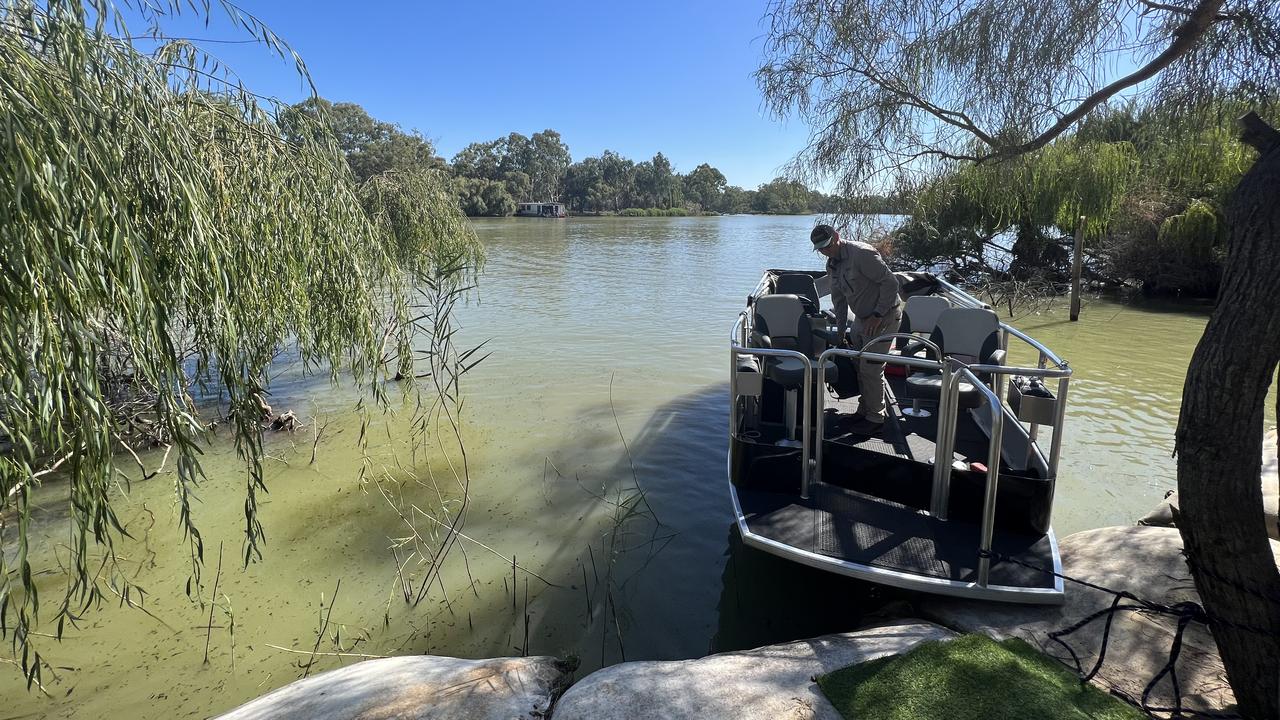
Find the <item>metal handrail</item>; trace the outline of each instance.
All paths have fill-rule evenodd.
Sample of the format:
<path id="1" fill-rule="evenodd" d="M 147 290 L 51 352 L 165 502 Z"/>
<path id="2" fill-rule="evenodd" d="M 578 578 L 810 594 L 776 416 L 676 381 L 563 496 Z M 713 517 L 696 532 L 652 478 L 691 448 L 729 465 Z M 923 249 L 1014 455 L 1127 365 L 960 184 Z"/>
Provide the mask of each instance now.
<path id="1" fill-rule="evenodd" d="M 945 367 L 942 362 L 912 357 L 868 352 L 870 351 L 831 347 L 820 354 L 817 362 L 819 367 L 825 368 L 825 364 L 829 357 L 838 356 L 848 357 L 856 360 L 863 359 L 931 370 L 941 370 Z M 820 423 L 815 456 L 815 477 L 821 482 L 824 444 L 825 440 L 825 423 Z M 816 417 L 822 418 L 825 411 L 825 393 L 818 392 L 817 397 Z M 884 338 L 907 334 L 895 334 L 878 337 L 863 347 L 865 348 Z"/>
<path id="2" fill-rule="evenodd" d="M 1036 350 L 1060 369 L 1069 369 L 1068 363 L 1059 357 L 1040 342 L 1023 332 L 1001 321 L 1000 326 L 1003 330 L 1011 335 L 1020 339 Z"/>
<path id="3" fill-rule="evenodd" d="M 1063 368 L 1034 368 L 1006 365 L 972 364 L 966 366 L 976 372 L 991 373 L 1006 375 L 1016 374 L 1031 377 L 1068 378 L 1073 374 L 1069 365 Z"/>
<path id="4" fill-rule="evenodd" d="M 887 340 L 898 338 L 903 338 L 915 342 L 919 342 L 933 350 L 935 358 L 941 359 L 942 355 L 940 348 L 935 344 L 927 339 L 915 334 L 895 332 L 882 335 L 876 337 L 864 344 L 862 351 L 866 352 L 868 347 Z"/>
<path id="5" fill-rule="evenodd" d="M 1004 415 L 999 396 L 979 380 L 970 367 L 965 366 L 954 359 L 948 359 L 947 365 L 959 369 L 951 377 L 952 387 L 946 388 L 949 394 L 957 394 L 960 381 L 967 376 L 973 385 L 986 396 L 992 407 L 992 421 L 982 519 L 981 523 L 978 568 L 978 584 L 983 587 L 988 586 L 990 570 L 990 552 L 993 542 L 995 513 L 1000 465 L 1002 454 Z M 950 462 L 946 464 L 949 470 Z"/>
<path id="6" fill-rule="evenodd" d="M 802 455 L 801 498 L 808 499 L 812 429 L 810 408 L 812 403 L 813 385 L 813 365 L 809 357 L 799 351 L 771 348 L 758 348 L 748 347 L 738 342 L 739 328 L 747 314 L 744 310 L 739 316 L 731 333 L 730 408 L 730 429 L 731 437 L 737 437 L 737 365 L 738 355 L 751 355 L 761 357 L 788 357 L 800 359 L 804 366 L 804 376 L 802 388 L 801 407 L 804 413 L 802 423 Z"/>

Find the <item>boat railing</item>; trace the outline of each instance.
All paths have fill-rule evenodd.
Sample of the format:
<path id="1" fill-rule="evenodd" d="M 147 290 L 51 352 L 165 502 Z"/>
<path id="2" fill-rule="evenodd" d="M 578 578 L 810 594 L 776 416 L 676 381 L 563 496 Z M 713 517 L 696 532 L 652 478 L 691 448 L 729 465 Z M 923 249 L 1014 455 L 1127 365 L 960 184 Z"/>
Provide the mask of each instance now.
<path id="1" fill-rule="evenodd" d="M 818 366 L 823 368 L 830 357 L 846 357 L 856 361 L 864 359 L 872 361 L 940 372 L 945 372 L 944 364 L 938 360 L 868 351 L 866 348 L 882 342 L 887 342 L 895 338 L 906 338 L 912 340 L 921 340 L 918 336 L 902 333 L 893 333 L 877 337 L 866 344 L 861 350 L 833 347 L 826 350 L 818 357 Z M 821 480 L 825 426 L 820 427 L 816 452 L 814 475 Z M 817 397 L 816 416 L 820 418 L 825 414 L 825 393 L 818 392 Z M 936 345 L 924 339 L 924 344 L 933 349 L 935 359 L 941 356 Z M 939 413 L 945 412 L 945 408 L 940 406 Z"/>
<path id="2" fill-rule="evenodd" d="M 1007 377 L 1017 375 L 1058 381 L 1050 452 L 1045 461 L 1051 495 L 1055 490 L 1060 458 L 1067 398 L 1072 371 L 1070 365 L 1030 335 L 1001 322 L 1002 348 L 1007 349 L 1009 337 L 1017 338 L 1038 353 L 1037 367 L 987 364 L 955 365 L 965 368 L 976 378 L 979 373 L 991 376 L 990 386 L 980 381 L 975 383 L 991 401 L 993 442 L 1003 431 L 1004 409 L 1004 382 Z M 829 348 L 818 357 L 817 366 L 822 368 L 830 357 L 840 356 L 940 372 L 944 376 L 940 398 L 931 512 L 945 519 L 949 500 L 951 459 L 954 449 L 959 387 L 949 363 L 921 358 L 870 352 L 866 348 L 899 336 L 921 341 L 919 336 L 893 333 L 873 339 L 861 349 Z M 745 310 L 740 312 L 731 334 L 731 388 L 730 433 L 736 437 L 738 425 L 737 406 L 737 372 L 739 355 L 794 357 L 804 362 L 805 376 L 801 406 L 805 409 L 802 430 L 802 460 L 801 495 L 807 499 L 811 478 L 821 479 L 824 428 L 818 429 L 816 450 L 813 445 L 811 401 L 817 401 L 816 417 L 821 418 L 825 409 L 825 393 L 814 389 L 814 360 L 799 351 L 749 347 L 751 315 Z M 948 282 L 939 280 L 949 296 L 965 305 L 990 309 L 988 305 Z M 1027 437 L 1033 446 L 1037 444 L 1039 423 L 1032 422 Z M 938 349 L 924 339 L 925 344 L 933 349 L 935 358 L 940 357 Z"/>
<path id="3" fill-rule="evenodd" d="M 804 410 L 801 430 L 802 434 L 801 446 L 802 456 L 801 483 L 801 497 L 808 499 L 809 476 L 812 464 L 811 462 L 812 414 L 809 410 L 814 393 L 813 370 L 813 362 L 806 354 L 794 350 L 748 347 L 746 323 L 750 315 L 744 310 L 739 315 L 731 334 L 730 395 L 730 437 L 737 437 L 738 420 L 737 416 L 738 394 L 737 384 L 738 362 L 741 355 L 747 355 L 765 358 L 772 357 L 795 358 L 803 362 L 804 370 L 800 407 Z"/>
<path id="4" fill-rule="evenodd" d="M 950 383 L 945 393 L 953 398 L 957 397 L 960 381 L 967 379 L 986 396 L 993 409 L 992 416 L 991 437 L 989 447 L 980 533 L 980 541 L 978 559 L 978 584 L 983 587 L 988 586 L 990 571 L 990 554 L 993 542 L 999 471 L 1002 455 L 1004 413 L 1000 411 L 1001 399 L 993 390 L 979 380 L 972 367 L 967 367 L 953 359 L 945 361 L 949 371 L 946 375 Z M 941 462 L 940 458 L 935 460 L 936 464 Z"/>
<path id="5" fill-rule="evenodd" d="M 1057 471 L 1061 451 L 1062 427 L 1065 420 L 1066 400 L 1072 371 L 1069 364 L 1040 342 L 1026 333 L 1001 321 L 1000 325 L 1000 347 L 1008 352 L 1010 338 L 1016 338 L 1038 354 L 1036 368 L 1009 366 L 969 365 L 975 372 L 989 373 L 992 379 L 992 389 L 998 395 L 1003 395 L 1004 378 L 1011 375 L 1018 375 L 1048 379 L 1058 379 L 1058 391 L 1056 397 L 1054 432 L 1050 445 L 1050 451 L 1047 463 L 1051 481 L 1056 483 Z M 991 305 L 982 301 L 956 285 L 938 277 L 938 283 L 952 300 L 962 305 L 975 308 L 992 309 Z M 1034 422 L 1029 424 L 1028 437 L 1034 444 L 1038 439 L 1040 424 Z"/>

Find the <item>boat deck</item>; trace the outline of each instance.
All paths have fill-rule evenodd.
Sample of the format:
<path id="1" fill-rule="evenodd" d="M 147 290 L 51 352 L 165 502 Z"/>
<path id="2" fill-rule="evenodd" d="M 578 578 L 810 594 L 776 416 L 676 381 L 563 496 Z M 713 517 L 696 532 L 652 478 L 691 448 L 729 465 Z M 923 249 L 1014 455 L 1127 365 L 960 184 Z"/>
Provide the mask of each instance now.
<path id="1" fill-rule="evenodd" d="M 845 429 L 857 407 L 856 399 L 836 400 L 828 397 L 825 421 L 827 441 L 923 463 L 931 463 L 935 455 L 937 432 L 937 403 L 925 401 L 923 408 L 930 411 L 930 417 L 918 418 L 904 415 L 902 409 L 911 407 L 910 400 L 897 401 L 904 396 L 905 378 L 891 376 L 886 378 L 889 390 L 886 394 L 886 421 L 881 432 L 874 437 L 852 435 Z M 961 461 L 987 463 L 990 440 L 966 412 L 962 412 L 958 415 L 953 458 Z M 1007 465 L 1002 465 L 1002 470 L 1008 470 Z"/>
<path id="2" fill-rule="evenodd" d="M 813 484 L 808 501 L 793 495 L 739 488 L 735 490 L 747 531 L 756 538 L 782 545 L 813 557 L 796 559 L 839 572 L 838 564 L 862 566 L 865 572 L 849 566 L 847 574 L 903 587 L 918 587 L 920 581 L 966 586 L 977 582 L 979 526 L 971 523 L 940 520 L 914 508 L 826 483 Z M 1013 562 L 992 560 L 988 590 L 993 592 L 1039 590 L 1046 595 L 1039 601 L 1054 602 L 1055 586 L 1060 596 L 1060 583 L 1054 576 Z M 1052 534 L 1034 536 L 1007 532 L 996 532 L 993 548 L 999 554 L 1038 568 L 1054 569 L 1054 539 Z M 906 582 L 892 582 L 892 573 L 906 573 L 913 577 Z M 1022 601 L 1035 602 L 1035 597 L 1022 597 Z"/>

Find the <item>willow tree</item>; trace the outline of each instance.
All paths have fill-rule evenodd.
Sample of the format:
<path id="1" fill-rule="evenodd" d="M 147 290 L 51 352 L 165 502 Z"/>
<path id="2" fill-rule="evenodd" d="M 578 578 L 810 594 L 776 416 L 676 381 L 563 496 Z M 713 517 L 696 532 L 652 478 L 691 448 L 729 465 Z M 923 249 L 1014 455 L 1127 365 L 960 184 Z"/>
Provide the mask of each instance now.
<path id="1" fill-rule="evenodd" d="M 756 75 L 767 103 L 778 115 L 800 115 L 813 130 L 806 148 L 794 161 L 796 171 L 832 177 L 845 195 L 856 195 L 869 183 L 969 164 L 992 165 L 1043 148 L 1109 99 L 1120 97 L 1184 108 L 1187 125 L 1198 123 L 1193 111 L 1229 99 L 1274 112 L 1280 78 L 1280 5 L 1271 0 L 962 0 L 948 4 L 925 0 L 777 0 L 770 8 L 766 60 Z M 1259 482 L 1265 396 L 1280 357 L 1280 203 L 1280 137 L 1255 115 L 1244 138 L 1260 152 L 1228 203 L 1229 246 L 1218 303 L 1191 361 L 1177 431 L 1178 483 L 1183 509 L 1179 524 L 1191 569 L 1242 713 L 1251 717 L 1280 717 L 1280 579 L 1266 533 Z"/>
<path id="2" fill-rule="evenodd" d="M 1104 143 L 1082 142 L 1078 137 L 1063 137 L 1039 150 L 1001 163 L 968 164 L 930 178 L 912 191 L 915 199 L 912 219 L 895 235 L 895 255 L 926 264 L 950 261 L 963 276 L 972 271 L 991 274 L 1006 273 L 987 262 L 991 256 L 1008 256 L 1007 276 L 1019 277 L 1055 271 L 1063 277 L 1069 270 L 1070 260 L 1061 243 L 1045 236 L 1045 228 L 1076 229 L 1082 216 L 1087 219 L 1082 229 L 1090 239 L 1100 235 L 1117 211 L 1136 174 L 1138 162 L 1133 146 L 1126 142 Z M 998 238 L 1007 233 L 1015 236 L 1012 244 Z"/>
<path id="3" fill-rule="evenodd" d="M 0 409 L 0 626 L 31 683 L 44 665 L 32 639 L 43 606 L 32 577 L 58 569 L 33 567 L 28 538 L 33 491 L 43 482 L 61 482 L 71 526 L 65 589 L 52 614 L 59 635 L 111 591 L 131 603 L 138 597 L 110 550 L 125 532 L 112 504 L 120 454 L 148 442 L 166 446 L 197 589 L 204 548 L 191 495 L 203 476 L 198 456 L 207 426 L 192 401 L 197 389 L 216 388 L 224 398 L 227 423 L 246 468 L 244 562 L 259 555 L 264 538 L 256 513 L 258 493 L 264 491 L 262 409 L 268 366 L 282 348 L 293 346 L 307 368 L 351 377 L 382 403 L 389 402 L 382 382 L 395 375 L 409 377 L 422 332 L 448 337 L 448 319 L 409 310 L 416 284 L 453 288 L 480 259 L 480 249 L 439 176 L 426 171 L 379 176 L 360 190 L 330 133 L 286 143 L 277 123 L 280 107 L 255 95 L 191 42 L 165 37 L 159 22 L 165 16 L 210 4 L 127 2 L 119 8 L 107 0 L 7 0 L 0 4 Z M 307 75 L 300 59 L 272 32 L 228 1 L 212 7 Z M 124 15 L 147 28 L 136 36 L 125 29 Z M 449 353 L 438 337 L 427 346 Z"/>

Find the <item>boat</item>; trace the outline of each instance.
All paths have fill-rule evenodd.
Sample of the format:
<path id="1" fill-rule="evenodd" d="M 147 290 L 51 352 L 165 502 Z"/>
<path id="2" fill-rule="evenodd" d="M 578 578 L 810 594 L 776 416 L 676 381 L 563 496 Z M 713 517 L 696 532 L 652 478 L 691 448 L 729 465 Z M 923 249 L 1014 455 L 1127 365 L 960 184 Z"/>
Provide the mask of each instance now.
<path id="1" fill-rule="evenodd" d="M 563 218 L 568 217 L 564 203 L 552 202 L 523 202 L 519 204 L 515 215 L 519 217 L 534 217 Z"/>
<path id="2" fill-rule="evenodd" d="M 731 332 L 729 482 L 737 526 L 744 544 L 808 566 L 880 584 L 941 595 L 1022 603 L 1056 604 L 1063 601 L 1060 555 L 1050 522 L 1072 369 L 1046 346 L 1001 320 L 990 306 L 943 279 L 927 273 L 898 274 L 905 303 L 901 329 L 861 348 L 833 347 L 834 315 L 820 305 L 829 298 L 829 280 L 822 271 L 766 270 Z M 856 409 L 855 397 L 835 397 L 841 373 L 854 374 L 859 359 L 885 363 L 886 423 L 876 436 L 856 435 L 846 430 Z M 1024 367 L 1007 364 L 1009 342 L 1026 344 L 1037 365 Z M 865 348 L 891 339 L 893 350 L 878 354 Z M 1053 427 L 1047 451 L 1040 444 L 1041 429 Z"/>

